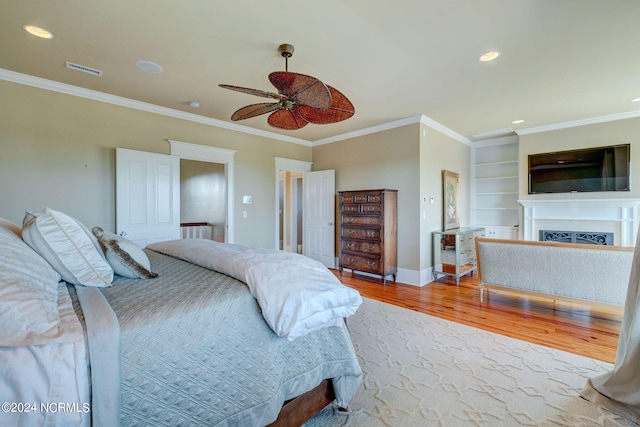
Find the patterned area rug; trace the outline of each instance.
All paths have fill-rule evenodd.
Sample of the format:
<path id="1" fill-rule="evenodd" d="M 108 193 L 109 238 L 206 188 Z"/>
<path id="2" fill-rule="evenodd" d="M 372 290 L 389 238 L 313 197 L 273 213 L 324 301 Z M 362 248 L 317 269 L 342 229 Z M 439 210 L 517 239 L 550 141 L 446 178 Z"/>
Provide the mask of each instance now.
<path id="1" fill-rule="evenodd" d="M 623 419 L 593 405 L 579 396 L 587 379 L 611 370 L 611 364 L 514 339 L 365 298 L 357 313 L 348 320 L 348 325 L 364 374 L 363 383 L 351 402 L 348 414 L 330 406 L 306 423 L 305 427 L 352 426 L 492 426 L 622 426 L 631 425 Z"/>

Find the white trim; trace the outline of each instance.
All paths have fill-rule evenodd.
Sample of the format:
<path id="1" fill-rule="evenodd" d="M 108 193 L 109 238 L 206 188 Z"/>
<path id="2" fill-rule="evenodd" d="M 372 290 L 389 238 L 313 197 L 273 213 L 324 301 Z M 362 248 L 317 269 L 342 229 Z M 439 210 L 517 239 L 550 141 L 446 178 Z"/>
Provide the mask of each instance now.
<path id="1" fill-rule="evenodd" d="M 425 271 L 413 270 L 402 268 L 398 268 L 397 277 L 397 282 L 413 286 L 421 287 L 432 281 L 432 276 L 431 271 Z"/>
<path id="2" fill-rule="evenodd" d="M 640 110 L 609 115 L 560 123 L 522 129 L 514 131 L 519 135 L 525 135 L 538 133 L 569 128 L 614 121 L 632 118 L 640 117 Z"/>
<path id="3" fill-rule="evenodd" d="M 448 128 L 425 115 L 419 115 L 410 117 L 354 131 L 335 136 L 314 141 L 312 145 L 314 147 L 335 142 L 366 135 L 380 132 L 417 123 L 422 124 L 450 137 L 459 142 L 470 145 L 471 141 L 463 136 Z"/>
<path id="4" fill-rule="evenodd" d="M 613 244 L 621 246 L 634 246 L 640 220 L 639 210 L 640 206 L 640 199 L 629 198 L 625 199 L 523 199 L 518 201 L 523 207 L 523 240 L 538 240 L 538 227 L 541 222 L 549 223 L 551 221 L 568 223 L 579 228 L 574 231 L 607 231 L 600 229 L 596 230 L 580 229 L 586 222 L 595 222 L 616 224 L 620 234 L 614 238 L 617 242 Z"/>
<path id="5" fill-rule="evenodd" d="M 257 129 L 195 114 L 143 102 L 84 88 L 29 75 L 15 72 L 0 68 L 0 79 L 16 83 L 84 98 L 180 119 L 239 132 L 255 135 L 311 147 L 378 132 L 420 122 L 465 144 L 469 144 L 469 140 L 427 117 L 423 115 L 415 116 L 347 133 L 333 137 L 312 141 Z"/>
<path id="6" fill-rule="evenodd" d="M 512 136 L 508 136 L 491 139 L 479 141 L 473 143 L 473 148 L 483 148 L 491 146 L 505 145 L 514 144 L 520 142 L 517 135 Z"/>
<path id="7" fill-rule="evenodd" d="M 308 146 L 311 146 L 311 142 L 306 140 L 257 129 L 195 114 L 173 109 L 92 90 L 54 81 L 6 70 L 0 68 L 0 79 L 16 83 L 75 96 L 157 114 L 230 130 Z"/>
<path id="8" fill-rule="evenodd" d="M 422 116 L 415 116 L 406 118 L 358 130 L 322 139 L 317 140 L 313 142 L 313 147 L 340 141 L 383 131 L 408 125 L 410 124 L 419 123 Z"/>
<path id="9" fill-rule="evenodd" d="M 439 123 L 425 115 L 420 115 L 420 123 L 425 125 L 457 141 L 469 146 L 472 144 L 472 141 L 443 125 Z"/>
<path id="10" fill-rule="evenodd" d="M 226 243 L 234 243 L 235 239 L 234 202 L 234 156 L 236 151 L 232 150 L 215 147 L 172 140 L 168 140 L 170 147 L 170 155 L 185 159 L 224 164 L 225 176 L 227 183 L 227 211 L 225 239 Z"/>
<path id="11" fill-rule="evenodd" d="M 42 78 L 16 72 L 0 68 L 0 80 L 7 81 L 62 93 L 148 112 L 239 132 L 312 147 L 379 132 L 415 123 L 421 123 L 466 145 L 473 145 L 472 141 L 423 114 L 402 119 L 346 133 L 332 137 L 311 141 L 249 127 L 182 111 L 130 99 Z M 640 117 L 640 110 L 628 112 L 522 129 L 513 131 L 519 135 L 525 135 L 580 126 L 632 118 Z"/>
<path id="12" fill-rule="evenodd" d="M 234 162 L 234 156 L 237 150 L 233 150 L 178 141 L 172 140 L 168 140 L 171 146 L 171 155 L 173 155 L 193 160 L 203 161 L 207 161 L 215 163 L 221 163 Z"/>
<path id="13" fill-rule="evenodd" d="M 421 287 L 424 286 L 432 281 L 432 267 L 422 271 L 399 268 L 396 277 L 395 283 Z M 355 273 L 356 275 L 368 277 L 382 281 L 381 275 L 374 274 L 356 270 Z M 394 283 L 393 279 L 391 275 L 387 275 L 387 283 Z M 344 268 L 342 272 L 354 273 L 351 269 Z M 339 259 L 336 257 L 336 265 L 339 265 Z"/>
<path id="14" fill-rule="evenodd" d="M 274 157 L 275 161 L 275 165 L 276 171 L 282 170 L 296 172 L 307 172 L 311 171 L 312 162 L 309 162 L 292 159 L 282 158 L 278 157 Z"/>

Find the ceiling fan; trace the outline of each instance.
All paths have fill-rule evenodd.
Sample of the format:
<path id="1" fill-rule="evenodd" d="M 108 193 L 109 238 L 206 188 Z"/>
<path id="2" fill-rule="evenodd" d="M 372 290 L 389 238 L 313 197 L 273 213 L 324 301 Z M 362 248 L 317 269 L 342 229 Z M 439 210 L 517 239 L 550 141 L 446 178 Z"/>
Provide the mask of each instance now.
<path id="1" fill-rule="evenodd" d="M 353 104 L 340 92 L 336 89 L 311 76 L 288 71 L 288 59 L 293 55 L 294 47 L 289 44 L 281 44 L 278 50 L 281 56 L 285 58 L 285 72 L 276 71 L 269 74 L 268 78 L 279 92 L 272 92 L 223 84 L 219 84 L 220 87 L 245 93 L 277 100 L 277 102 L 258 103 L 243 107 L 233 113 L 231 120 L 236 121 L 251 118 L 262 114 L 271 113 L 267 120 L 268 124 L 274 127 L 289 130 L 300 129 L 309 123 L 318 124 L 324 124 L 335 123 L 352 117 L 355 112 Z"/>

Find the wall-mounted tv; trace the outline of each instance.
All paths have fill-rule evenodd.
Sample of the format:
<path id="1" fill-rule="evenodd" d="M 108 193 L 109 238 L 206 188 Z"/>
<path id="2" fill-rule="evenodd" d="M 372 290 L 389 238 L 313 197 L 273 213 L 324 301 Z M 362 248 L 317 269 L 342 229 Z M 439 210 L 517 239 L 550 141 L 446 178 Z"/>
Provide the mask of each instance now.
<path id="1" fill-rule="evenodd" d="M 528 164 L 529 194 L 548 193 L 591 192 L 614 191 L 630 191 L 630 144 L 598 147 L 528 155 Z"/>

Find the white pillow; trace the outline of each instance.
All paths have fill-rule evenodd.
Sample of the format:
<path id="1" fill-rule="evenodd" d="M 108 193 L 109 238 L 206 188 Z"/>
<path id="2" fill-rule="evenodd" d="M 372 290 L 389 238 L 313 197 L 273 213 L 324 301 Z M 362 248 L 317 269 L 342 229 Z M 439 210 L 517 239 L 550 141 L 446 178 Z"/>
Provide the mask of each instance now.
<path id="1" fill-rule="evenodd" d="M 107 260 L 116 274 L 128 278 L 137 278 L 148 279 L 157 277 L 158 275 L 150 271 L 150 262 L 147 256 L 141 248 L 131 241 L 121 236 L 105 231 L 100 227 L 95 226 L 92 231 L 103 248 Z"/>
<path id="2" fill-rule="evenodd" d="M 109 287 L 113 279 L 113 270 L 105 258 L 96 239 L 86 227 L 68 215 L 45 207 L 43 211 L 36 213 L 27 212 L 24 219 L 22 235 L 25 242 L 51 264 L 51 266 L 70 284 L 100 287 Z"/>
<path id="3" fill-rule="evenodd" d="M 59 274 L 42 258 L 13 232 L 4 227 L 0 227 L 0 346 L 17 346 L 42 344 L 57 336 L 59 331 L 60 321 L 58 309 L 58 284 L 61 278 Z"/>

